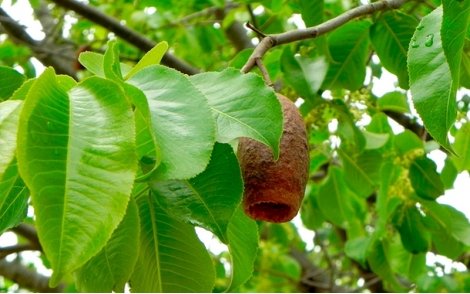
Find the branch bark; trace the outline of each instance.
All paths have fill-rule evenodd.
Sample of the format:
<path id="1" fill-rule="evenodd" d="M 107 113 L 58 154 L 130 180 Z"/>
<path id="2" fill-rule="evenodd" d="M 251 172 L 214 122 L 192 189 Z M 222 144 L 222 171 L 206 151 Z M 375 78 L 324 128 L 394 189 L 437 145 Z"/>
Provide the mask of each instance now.
<path id="1" fill-rule="evenodd" d="M 383 11 L 400 8 L 407 0 L 381 0 L 383 1 L 374 2 L 367 5 L 362 5 L 347 11 L 340 15 L 321 24 L 304 29 L 300 29 L 278 34 L 269 35 L 261 40 L 244 66 L 241 70 L 243 73 L 247 73 L 256 65 L 256 61 L 260 59 L 272 48 L 276 46 L 302 40 L 315 38 L 333 30 L 356 18 L 363 16 L 372 14 L 379 11 Z"/>
<path id="2" fill-rule="evenodd" d="M 76 79 L 76 73 L 72 66 L 74 59 L 72 55 L 66 54 L 69 52 L 60 53 L 60 51 L 65 50 L 63 46 L 56 44 L 47 44 L 33 39 L 25 30 L 23 26 L 13 19 L 0 7 L 0 25 L 13 41 L 23 44 L 30 48 L 33 52 L 34 56 L 45 65 L 54 67 L 57 73 L 62 74 L 66 74 Z"/>
<path id="3" fill-rule="evenodd" d="M 61 285 L 55 288 L 48 287 L 49 277 L 41 275 L 36 272 L 31 270 L 22 264 L 18 261 L 9 262 L 4 259 L 0 259 L 0 275 L 16 283 L 22 287 L 31 290 L 35 292 L 41 292 L 54 293 L 63 292 L 64 285 Z"/>
<path id="4" fill-rule="evenodd" d="M 54 4 L 73 11 L 87 19 L 109 30 L 127 42 L 145 52 L 147 52 L 155 46 L 155 43 L 151 40 L 131 29 L 123 25 L 117 20 L 92 7 L 73 0 L 51 0 Z M 182 72 L 190 75 L 198 73 L 200 71 L 184 61 L 179 59 L 167 52 L 162 59 L 162 64 L 173 68 Z"/>

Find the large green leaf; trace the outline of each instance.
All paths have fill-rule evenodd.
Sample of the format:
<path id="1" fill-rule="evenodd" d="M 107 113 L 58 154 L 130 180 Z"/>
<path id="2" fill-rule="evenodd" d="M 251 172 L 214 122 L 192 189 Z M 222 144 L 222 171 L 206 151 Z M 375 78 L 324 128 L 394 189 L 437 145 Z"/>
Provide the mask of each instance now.
<path id="1" fill-rule="evenodd" d="M 12 100 L 10 101 L 5 101 L 0 103 L 0 179 L 2 178 L 5 171 L 14 158 L 16 149 L 16 139 L 19 119 L 19 115 L 22 107 L 22 100 Z"/>
<path id="2" fill-rule="evenodd" d="M 6 230 L 19 224 L 26 216 L 28 205 L 29 193 L 18 173 L 16 159 L 13 159 L 0 178 L 0 235 Z"/>
<path id="3" fill-rule="evenodd" d="M 147 193 L 136 198 L 139 209 L 141 226 L 140 249 L 139 257 L 130 281 L 131 291 L 136 292 L 211 292 L 215 282 L 215 274 L 211 259 L 204 246 L 197 237 L 193 226 L 179 221 L 167 214 L 158 204 L 154 194 Z"/>
<path id="4" fill-rule="evenodd" d="M 383 66 L 389 71 L 398 77 L 400 88 L 408 89 L 409 85 L 408 78 L 409 80 L 406 61 L 408 49 L 408 46 L 418 22 L 415 18 L 397 11 L 383 13 L 371 27 L 370 32 L 371 42 Z"/>
<path id="5" fill-rule="evenodd" d="M 450 66 L 442 46 L 441 37 L 440 26 L 442 22 L 442 7 L 439 7 L 422 19 L 413 36 L 408 53 L 408 66 L 410 78 L 410 87 L 415 108 L 422 119 L 426 128 L 436 141 L 448 150 L 451 150 L 448 139 L 447 134 L 454 122 L 457 114 L 456 105 L 456 92 L 458 84 L 453 78 Z"/>
<path id="6" fill-rule="evenodd" d="M 436 170 L 436 166 L 435 162 L 430 159 L 426 157 L 418 157 L 411 163 L 409 171 L 409 177 L 412 185 L 415 191 L 419 197 L 429 200 L 433 200 L 440 196 L 444 194 L 444 187 L 440 177 Z"/>
<path id="7" fill-rule="evenodd" d="M 423 205 L 425 213 L 441 226 L 448 232 L 456 239 L 460 241 L 465 245 L 470 246 L 470 222 L 463 213 L 448 205 L 438 203 L 434 201 L 420 201 Z"/>
<path id="8" fill-rule="evenodd" d="M 31 193 L 36 216 L 36 223 L 40 241 L 54 271 L 50 284 L 55 286 L 63 275 L 76 269 L 100 251 L 106 243 L 124 215 L 136 172 L 136 162 L 134 138 L 134 118 L 125 96 L 115 83 L 94 77 L 86 80 L 74 87 L 67 93 L 61 85 L 51 69 L 47 69 L 36 81 L 26 99 L 21 114 L 19 129 L 17 154 L 20 173 Z"/>
<path id="9" fill-rule="evenodd" d="M 354 195 L 352 193 L 347 187 L 342 170 L 336 167 L 331 167 L 326 181 L 320 188 L 317 198 L 319 207 L 326 219 L 338 226 L 345 228 L 350 219 L 355 218 L 355 212 L 352 204 Z"/>
<path id="10" fill-rule="evenodd" d="M 258 245 L 258 227 L 255 221 L 245 215 L 242 209 L 240 207 L 234 214 L 228 227 L 228 245 L 231 257 L 232 265 L 232 274 L 230 286 L 227 291 L 230 291 L 245 283 L 251 276 L 254 270 L 254 263 L 257 255 Z"/>
<path id="11" fill-rule="evenodd" d="M 0 101 L 6 100 L 13 94 L 16 89 L 20 87 L 25 80 L 25 76 L 13 69 L 8 67 L 0 66 Z"/>
<path id="12" fill-rule="evenodd" d="M 455 140 L 453 146 L 455 153 L 456 151 L 457 157 L 452 158 L 456 168 L 460 172 L 465 170 L 470 171 L 470 123 L 466 123 L 458 130 L 455 136 Z"/>
<path id="13" fill-rule="evenodd" d="M 151 184 L 152 191 L 154 192 L 160 205 L 173 216 L 184 221 L 198 225 L 209 230 L 219 237 L 222 242 L 227 243 L 227 231 L 230 220 L 234 212 L 240 203 L 243 191 L 243 183 L 238 162 L 232 148 L 227 144 L 216 143 L 213 150 L 210 162 L 206 170 L 194 178 L 187 180 L 156 181 Z"/>
<path id="14" fill-rule="evenodd" d="M 140 232 L 138 208 L 134 199 L 131 199 L 128 205 L 126 213 L 123 219 L 112 235 L 105 247 L 76 272 L 76 279 L 78 289 L 83 292 L 124 292 L 124 288 L 132 273 L 138 256 Z"/>
<path id="15" fill-rule="evenodd" d="M 142 91 L 147 98 L 151 115 L 153 129 L 161 154 L 161 163 L 153 176 L 153 180 L 182 179 L 187 179 L 195 176 L 204 170 L 209 161 L 215 138 L 215 130 L 214 121 L 206 97 L 190 82 L 186 76 L 172 69 L 158 65 L 152 65 L 141 70 L 131 77 L 128 82 Z"/>
<path id="16" fill-rule="evenodd" d="M 351 90 L 357 90 L 362 86 L 365 78 L 365 65 L 368 57 L 369 33 L 370 22 L 365 20 L 349 22 L 337 29 L 329 35 L 328 39 L 330 52 L 334 61 L 330 65 L 322 88 L 329 89 L 345 88 Z"/>
<path id="17" fill-rule="evenodd" d="M 190 77 L 191 81 L 207 98 L 213 114 L 217 122 L 217 141 L 224 143 L 228 143 L 239 137 L 249 137 L 259 141 L 272 148 L 274 156 L 277 159 L 279 152 L 279 144 L 282 131 L 282 113 L 280 105 L 272 90 L 264 84 L 264 81 L 258 76 L 254 74 L 242 74 L 237 70 L 229 68 L 219 73 L 215 72 L 211 72 L 195 75 Z"/>

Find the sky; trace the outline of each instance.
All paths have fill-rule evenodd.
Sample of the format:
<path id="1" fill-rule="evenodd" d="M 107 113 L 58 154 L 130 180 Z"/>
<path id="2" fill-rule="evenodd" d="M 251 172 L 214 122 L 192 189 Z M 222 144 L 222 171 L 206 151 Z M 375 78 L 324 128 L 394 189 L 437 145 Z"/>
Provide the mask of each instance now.
<path id="1" fill-rule="evenodd" d="M 452 206 L 464 213 L 470 220 L 470 175 L 466 172 L 459 174 L 455 182 L 454 188 L 446 191 L 445 194 L 436 200 L 440 203 L 447 204 Z M 37 21 L 33 22 L 31 16 L 33 13 L 28 0 L 18 0 L 16 4 L 12 7 L 11 0 L 0 0 L 1 6 L 10 16 L 24 25 L 28 33 L 34 38 L 38 40 L 42 39 L 44 36 L 40 25 Z M 372 92 L 378 97 L 388 92 L 396 90 L 397 78 L 392 74 L 383 69 L 382 75 L 380 79 L 374 78 Z M 209 250 L 215 253 L 226 251 L 226 247 L 215 237 L 209 232 L 198 228 L 197 231 L 199 236 Z M 298 215 L 293 221 L 295 225 L 299 228 L 300 235 L 307 245 L 307 249 L 313 249 L 313 241 L 314 233 L 304 228 Z M 38 257 L 40 255 L 36 252 L 26 252 L 22 255 L 28 260 L 31 260 L 43 274 L 50 275 L 50 271 L 44 267 Z M 445 265 L 448 271 L 453 266 L 461 270 L 463 266 L 450 262 L 447 258 L 428 254 L 428 262 L 433 262 L 437 261 Z M 444 165 L 445 155 L 442 151 L 436 150 L 427 155 L 436 162 L 438 171 L 441 171 Z M 0 236 L 0 246 L 7 246 L 16 244 L 16 235 L 8 232 Z M 37 60 L 33 62 L 37 69 L 39 75 L 44 69 L 41 63 Z M 304 26 L 300 16 L 296 16 L 291 20 L 300 26 Z M 403 129 L 402 127 L 390 120 L 393 129 L 399 131 Z M 470 91 L 466 91 L 468 95 Z"/>

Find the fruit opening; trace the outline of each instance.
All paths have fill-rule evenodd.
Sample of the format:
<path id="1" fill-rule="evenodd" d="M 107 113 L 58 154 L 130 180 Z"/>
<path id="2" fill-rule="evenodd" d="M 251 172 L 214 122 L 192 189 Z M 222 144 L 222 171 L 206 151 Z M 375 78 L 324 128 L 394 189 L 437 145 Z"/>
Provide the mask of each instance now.
<path id="1" fill-rule="evenodd" d="M 260 220 L 277 223 L 290 221 L 294 217 L 296 213 L 291 206 L 283 203 L 269 202 L 259 202 L 253 204 L 248 207 L 248 213 L 252 218 L 256 220 Z"/>

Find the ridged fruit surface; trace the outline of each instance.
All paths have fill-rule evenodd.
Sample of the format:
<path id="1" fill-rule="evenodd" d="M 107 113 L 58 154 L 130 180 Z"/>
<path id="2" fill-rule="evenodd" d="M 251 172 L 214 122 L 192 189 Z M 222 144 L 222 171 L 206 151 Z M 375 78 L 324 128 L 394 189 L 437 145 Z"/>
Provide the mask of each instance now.
<path id="1" fill-rule="evenodd" d="M 280 146 L 280 155 L 278 160 L 274 161 L 272 151 L 263 144 L 248 138 L 241 138 L 238 147 L 238 156 L 245 184 L 243 206 L 247 215 L 254 219 L 277 223 L 290 221 L 298 212 L 303 198 L 308 175 L 309 157 L 305 125 L 303 120 L 297 108 L 293 102 L 284 96 L 276 94 L 282 106 L 284 122 Z"/>

